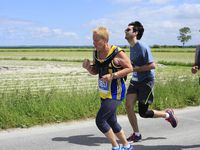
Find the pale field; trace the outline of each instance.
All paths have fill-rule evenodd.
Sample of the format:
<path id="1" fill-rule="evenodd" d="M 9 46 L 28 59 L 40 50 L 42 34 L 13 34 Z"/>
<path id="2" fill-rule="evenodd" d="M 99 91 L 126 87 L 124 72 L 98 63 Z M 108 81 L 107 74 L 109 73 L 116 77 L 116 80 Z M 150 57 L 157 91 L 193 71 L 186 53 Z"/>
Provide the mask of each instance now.
<path id="1" fill-rule="evenodd" d="M 8 91 L 12 90 L 29 88 L 33 90 L 36 90 L 45 89 L 49 90 L 53 88 L 63 89 L 68 91 L 74 89 L 79 89 L 83 87 L 84 86 L 88 87 L 87 89 L 93 88 L 97 84 L 93 85 L 93 83 L 96 83 L 96 78 L 87 74 L 87 72 L 81 67 L 81 63 L 56 62 L 52 62 L 32 61 L 25 61 L 1 60 L 0 63 L 0 91 Z"/>
<path id="2" fill-rule="evenodd" d="M 91 53 L 93 52 L 73 52 L 69 51 L 65 52 L 59 51 L 58 52 L 54 51 L 52 52 L 0 52 L 0 59 L 7 58 L 16 59 L 20 59 L 24 57 L 29 58 L 27 59 L 37 58 L 41 59 L 42 58 L 54 59 L 67 60 L 65 59 L 70 60 L 78 60 L 82 59 L 81 60 L 85 58 L 89 58 L 91 59 L 93 54 Z"/>
<path id="3" fill-rule="evenodd" d="M 35 91 L 42 90 L 61 89 L 67 91 L 75 90 L 77 91 L 98 89 L 97 86 L 97 80 L 98 76 L 94 76 L 89 74 L 86 70 L 82 68 L 81 63 L 48 62 L 44 62 L 36 61 L 38 62 L 26 61 L 13 61 L 14 64 L 12 66 L 11 61 L 5 65 L 7 61 L 0 61 L 0 66 L 4 65 L 4 67 L 0 67 L 0 91 L 4 92 L 7 91 L 18 90 L 16 89 L 22 90 L 28 88 Z M 197 80 L 198 76 L 191 74 L 190 67 L 166 66 L 158 64 L 156 70 L 156 82 L 165 82 L 171 79 L 183 80 L 188 79 L 193 79 Z M 128 84 L 131 77 L 130 73 L 126 82 Z"/>
<path id="4" fill-rule="evenodd" d="M 60 89 L 68 91 L 75 90 L 92 90 L 97 89 L 97 76 L 93 76 L 88 74 L 86 70 L 82 68 L 82 62 L 49 61 L 40 61 L 18 60 L 23 57 L 30 58 L 49 58 L 47 59 L 55 58 L 61 60 L 82 60 L 86 58 L 92 59 L 92 51 L 82 52 L 63 52 L 57 51 L 59 52 L 0 52 L 0 91 L 4 92 L 18 89 L 21 90 L 28 88 L 32 90 L 36 90 L 44 89 L 48 90 L 53 88 Z M 171 79 L 183 80 L 188 79 L 193 79 L 197 80 L 198 76 L 191 74 L 191 67 L 168 66 L 157 64 L 156 73 L 156 82 L 164 82 Z M 153 55 L 156 62 L 162 60 L 172 62 L 178 62 L 191 63 L 193 62 L 194 54 L 192 53 L 181 53 L 153 52 Z M 2 60 L 5 58 L 11 58 L 14 60 Z M 128 84 L 131 74 L 130 74 L 126 83 Z M 129 55 L 128 51 L 126 55 Z"/>

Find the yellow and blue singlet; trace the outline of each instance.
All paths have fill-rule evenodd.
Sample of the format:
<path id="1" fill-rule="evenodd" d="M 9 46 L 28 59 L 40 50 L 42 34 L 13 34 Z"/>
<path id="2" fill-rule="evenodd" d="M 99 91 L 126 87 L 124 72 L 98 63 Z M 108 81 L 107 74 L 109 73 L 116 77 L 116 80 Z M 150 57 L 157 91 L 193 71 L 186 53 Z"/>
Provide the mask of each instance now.
<path id="1" fill-rule="evenodd" d="M 105 60 L 103 61 L 97 58 L 97 53 L 98 52 L 94 51 L 94 55 L 95 65 L 98 71 L 99 75 L 98 82 L 100 97 L 102 99 L 108 99 L 119 100 L 123 100 L 125 97 L 126 89 L 125 82 L 125 78 L 122 78 L 114 79 L 110 82 L 106 82 L 102 80 L 101 79 L 102 76 L 106 74 L 111 74 L 120 70 L 123 68 L 121 66 L 117 66 L 113 63 L 113 59 L 120 51 L 124 51 L 122 49 L 118 47 L 113 45 L 110 49 L 107 56 Z"/>

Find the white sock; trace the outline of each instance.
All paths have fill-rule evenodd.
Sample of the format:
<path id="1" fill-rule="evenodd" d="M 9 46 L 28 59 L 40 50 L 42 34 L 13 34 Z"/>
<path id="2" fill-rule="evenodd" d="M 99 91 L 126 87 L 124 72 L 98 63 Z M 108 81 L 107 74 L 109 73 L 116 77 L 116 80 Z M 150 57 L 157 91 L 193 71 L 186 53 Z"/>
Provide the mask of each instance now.
<path id="1" fill-rule="evenodd" d="M 135 132 L 136 137 L 137 136 L 140 136 L 140 132 Z"/>
<path id="2" fill-rule="evenodd" d="M 168 119 L 169 118 L 169 114 L 167 113 L 166 112 L 166 117 L 164 118 Z"/>
<path id="3" fill-rule="evenodd" d="M 118 150 L 119 148 L 119 146 L 115 146 L 117 147 L 111 147 L 114 149 Z"/>

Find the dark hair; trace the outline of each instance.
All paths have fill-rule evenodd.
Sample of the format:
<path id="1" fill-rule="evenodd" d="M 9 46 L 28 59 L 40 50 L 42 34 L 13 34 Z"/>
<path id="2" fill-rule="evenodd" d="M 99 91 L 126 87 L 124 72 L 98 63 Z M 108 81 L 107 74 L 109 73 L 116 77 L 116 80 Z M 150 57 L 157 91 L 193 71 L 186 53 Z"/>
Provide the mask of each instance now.
<path id="1" fill-rule="evenodd" d="M 133 26 L 133 32 L 137 31 L 138 32 L 137 39 L 140 40 L 142 38 L 144 30 L 143 25 L 138 21 L 134 21 L 136 22 L 132 22 L 127 25 L 129 26 Z"/>

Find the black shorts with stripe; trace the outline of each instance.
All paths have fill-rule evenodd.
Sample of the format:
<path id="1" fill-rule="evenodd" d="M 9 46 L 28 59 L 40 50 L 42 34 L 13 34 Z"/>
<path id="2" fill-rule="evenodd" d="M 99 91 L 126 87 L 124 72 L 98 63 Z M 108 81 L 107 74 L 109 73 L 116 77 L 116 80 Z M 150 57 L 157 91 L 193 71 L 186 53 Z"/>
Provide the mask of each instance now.
<path id="1" fill-rule="evenodd" d="M 131 80 L 129 86 L 127 90 L 127 94 L 137 94 L 137 97 L 138 101 L 144 104 L 149 104 L 153 103 L 154 95 L 154 89 L 153 91 L 154 85 L 154 80 L 150 79 L 146 79 L 140 82 L 135 81 Z"/>

